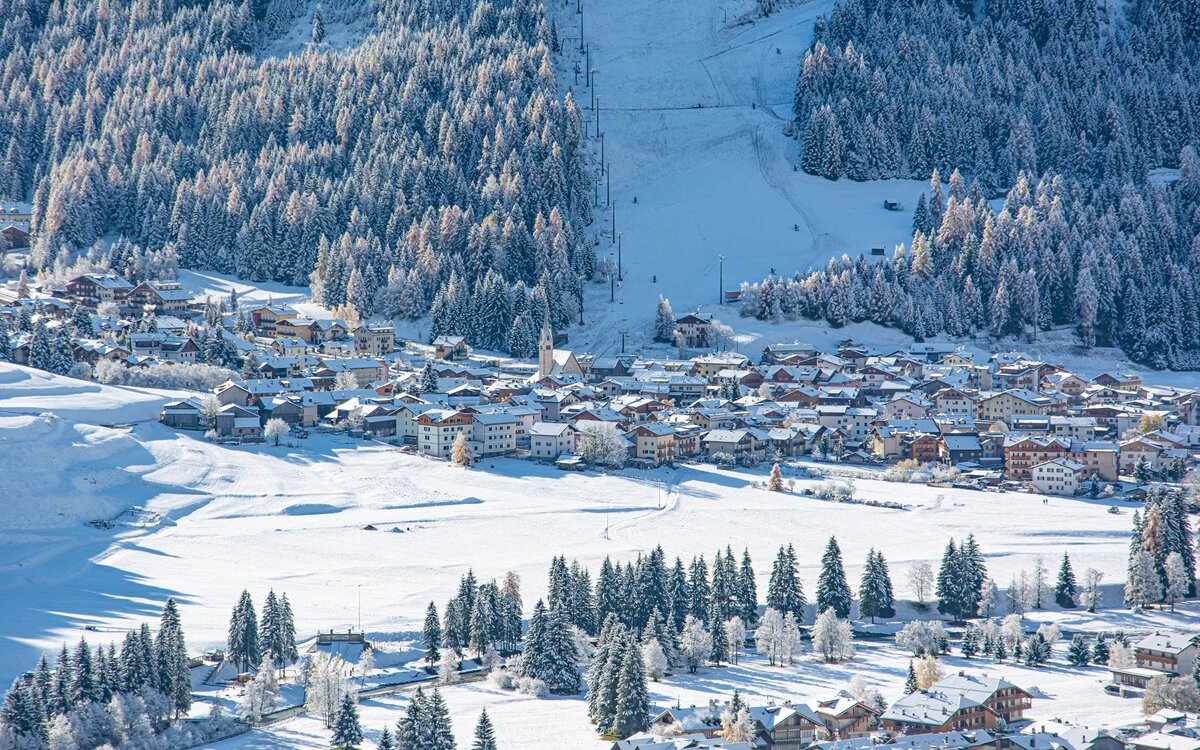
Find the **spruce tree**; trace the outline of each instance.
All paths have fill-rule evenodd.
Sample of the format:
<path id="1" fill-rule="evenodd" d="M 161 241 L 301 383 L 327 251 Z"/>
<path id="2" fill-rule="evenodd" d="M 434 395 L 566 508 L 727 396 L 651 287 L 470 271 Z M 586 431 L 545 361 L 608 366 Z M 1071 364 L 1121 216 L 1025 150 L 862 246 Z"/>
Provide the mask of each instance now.
<path id="1" fill-rule="evenodd" d="M 1067 661 L 1074 666 L 1080 667 L 1088 664 L 1091 657 L 1091 652 L 1085 639 L 1081 634 L 1076 634 L 1072 639 L 1068 647 L 1067 654 Z"/>
<path id="2" fill-rule="evenodd" d="M 475 730 L 474 740 L 470 750 L 497 750 L 493 726 L 485 707 L 481 711 Z"/>
<path id="3" fill-rule="evenodd" d="M 376 745 L 377 750 L 396 750 L 396 748 L 391 731 L 385 726 L 382 730 L 378 741 Z"/>
<path id="4" fill-rule="evenodd" d="M 363 733 L 360 723 L 356 704 L 353 695 L 349 692 L 344 695 L 334 720 L 331 747 L 341 750 L 354 750 L 359 747 L 363 739 Z"/>
<path id="5" fill-rule="evenodd" d="M 426 650 L 425 661 L 431 666 L 440 660 L 440 649 L 442 645 L 442 631 L 435 603 L 431 600 L 428 605 L 422 633 L 423 641 Z"/>
<path id="6" fill-rule="evenodd" d="M 177 606 L 173 598 L 168 598 L 161 615 L 158 635 L 154 643 L 157 681 L 155 687 L 173 701 L 173 706 L 177 715 L 185 713 L 191 707 L 191 678 L 187 663 L 186 645 Z"/>
<path id="7" fill-rule="evenodd" d="M 1077 593 L 1076 581 L 1068 555 L 1064 552 L 1059 571 L 1055 589 L 1055 600 L 1060 607 L 1070 609 L 1076 606 L 1075 598 Z"/>
<path id="8" fill-rule="evenodd" d="M 712 643 L 711 651 L 709 656 L 711 661 L 718 665 L 722 662 L 729 660 L 729 645 L 724 626 L 725 621 L 721 619 L 716 600 L 714 599 L 708 620 L 709 633 Z"/>
<path id="9" fill-rule="evenodd" d="M 635 644 L 631 643 L 626 649 L 621 662 L 617 689 L 618 697 L 611 727 L 611 733 L 622 739 L 646 729 L 649 717 L 649 700 L 641 655 Z"/>
<path id="10" fill-rule="evenodd" d="M 774 563 L 768 586 L 766 605 L 782 614 L 792 613 L 798 622 L 803 622 L 804 607 L 806 603 L 796 569 L 796 560 L 793 546 L 789 544 L 786 548 L 781 546 Z"/>
<path id="11" fill-rule="evenodd" d="M 257 618 L 252 600 L 248 591 L 244 590 L 232 613 L 229 628 L 227 658 L 240 665 L 239 670 L 244 673 L 249 671 L 252 665 L 257 665 L 261 658 L 261 648 Z"/>
<path id="12" fill-rule="evenodd" d="M 910 661 L 904 686 L 904 691 L 905 695 L 914 693 L 918 688 L 915 671 L 912 661 Z"/>
<path id="13" fill-rule="evenodd" d="M 851 595 L 844 569 L 840 549 L 835 537 L 830 536 L 821 561 L 821 570 L 818 582 L 816 601 L 817 611 L 822 612 L 831 608 L 839 619 L 848 619 L 851 608 Z"/>
<path id="14" fill-rule="evenodd" d="M 754 572 L 748 548 L 745 547 L 738 572 L 736 589 L 737 613 L 748 626 L 756 623 L 758 618 L 758 610 L 757 591 Z"/>
<path id="15" fill-rule="evenodd" d="M 455 750 L 455 742 L 448 708 L 439 690 L 435 688 L 429 701 L 428 708 L 428 720 L 429 724 L 427 750 Z"/>

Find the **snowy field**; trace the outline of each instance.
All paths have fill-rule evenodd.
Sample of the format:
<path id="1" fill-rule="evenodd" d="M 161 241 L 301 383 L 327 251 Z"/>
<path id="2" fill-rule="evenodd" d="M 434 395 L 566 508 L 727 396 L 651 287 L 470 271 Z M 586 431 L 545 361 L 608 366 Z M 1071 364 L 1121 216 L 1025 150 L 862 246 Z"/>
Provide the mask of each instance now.
<path id="1" fill-rule="evenodd" d="M 361 585 L 363 626 L 386 640 L 410 637 L 431 598 L 443 603 L 468 567 L 486 580 L 513 569 L 522 576 L 529 604 L 545 592 L 545 574 L 551 555 L 562 554 L 596 568 L 605 555 L 628 559 L 661 543 L 670 557 L 750 547 L 763 591 L 775 549 L 791 541 L 799 551 L 802 578 L 811 596 L 821 547 L 830 533 L 839 536 L 852 580 L 870 546 L 885 552 L 902 597 L 907 596 L 903 573 L 913 560 L 937 560 L 948 537 L 977 533 L 992 575 L 1001 586 L 1043 554 L 1052 568 L 1068 548 L 1077 571 L 1096 566 L 1112 585 L 1123 582 L 1130 513 L 1110 514 L 1107 501 L 949 490 L 868 480 L 856 481 L 857 497 L 904 503 L 902 511 L 764 491 L 762 472 L 726 471 L 707 466 L 605 475 L 565 473 L 527 461 L 496 459 L 468 471 L 386 446 L 315 434 L 299 447 L 221 447 L 150 421 L 115 430 L 62 420 L 15 416 L 0 420 L 0 466 L 25 472 L 0 525 L 0 594 L 8 604 L 0 612 L 0 673 L 12 674 L 32 664 L 40 650 L 78 639 L 89 625 L 102 631 L 126 629 L 157 610 L 168 594 L 179 598 L 193 652 L 223 642 L 230 607 L 245 587 L 260 601 L 270 587 L 290 594 L 300 632 L 355 625 Z M 61 400 L 78 419 L 79 407 L 69 385 L 57 385 L 39 409 L 54 411 Z M 1121 615 L 1120 627 L 1143 628 L 1173 620 L 1166 614 Z M 88 527 L 87 520 L 111 517 L 129 505 L 143 510 L 117 518 L 114 530 Z M 1107 626 L 1074 613 L 1066 624 L 1087 628 Z M 29 371 L 8 364 L 0 377 Z M 106 421 L 108 409 L 98 408 L 92 422 Z M 816 482 L 799 478 L 797 491 Z"/>

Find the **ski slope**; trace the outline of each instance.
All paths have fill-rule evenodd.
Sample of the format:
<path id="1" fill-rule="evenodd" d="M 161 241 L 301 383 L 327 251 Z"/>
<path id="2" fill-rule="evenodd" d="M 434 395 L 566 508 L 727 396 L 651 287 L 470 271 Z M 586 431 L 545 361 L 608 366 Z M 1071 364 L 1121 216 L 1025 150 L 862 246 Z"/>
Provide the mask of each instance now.
<path id="1" fill-rule="evenodd" d="M 579 53 L 579 19 L 575 3 L 556 4 L 558 28 L 567 60 L 562 76 L 564 87 L 572 87 L 593 128 L 598 115 L 604 155 L 612 170 L 601 183 L 596 220 L 603 232 L 599 250 L 617 260 L 611 233 L 614 218 L 606 193 L 610 182 L 625 279 L 612 304 L 608 287 L 592 289 L 590 324 L 572 336 L 590 348 L 610 352 L 619 347 L 619 332 L 624 327 L 630 347 L 646 337 L 658 293 L 669 297 L 677 314 L 717 300 L 723 254 L 725 289 L 776 272 L 786 274 L 827 263 L 832 256 L 867 254 L 873 246 L 890 249 L 911 236 L 911 213 L 883 210 L 883 199 L 898 200 L 911 208 L 925 185 L 919 181 L 833 182 L 793 170 L 799 159 L 799 143 L 784 134 L 800 60 L 811 39 L 813 20 L 832 6 L 831 0 L 803 1 L 768 18 L 741 23 L 746 3 L 717 0 L 666 0 L 654 3 L 620 0 L 585 3 L 583 23 L 599 104 L 591 114 L 591 90 L 584 85 L 587 62 Z M 601 142 L 593 137 L 591 145 L 599 159 Z M 572 59 L 581 69 L 577 86 Z"/>

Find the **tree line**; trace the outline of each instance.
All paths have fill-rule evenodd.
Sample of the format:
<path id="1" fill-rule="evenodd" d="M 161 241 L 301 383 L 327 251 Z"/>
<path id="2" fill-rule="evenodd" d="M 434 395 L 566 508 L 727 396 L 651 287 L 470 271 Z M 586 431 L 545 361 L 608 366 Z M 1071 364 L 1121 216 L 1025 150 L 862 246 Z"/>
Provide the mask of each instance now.
<path id="1" fill-rule="evenodd" d="M 301 3 L 285 0 L 191 2 L 184 0 L 52 4 L 46 0 L 0 0 L 0 55 L 8 62 L 0 76 L 0 195 L 33 200 L 33 267 L 63 278 L 71 270 L 111 268 L 136 280 L 171 275 L 178 266 L 209 269 L 253 280 L 312 285 L 315 300 L 349 316 L 425 316 L 439 299 L 454 310 L 438 315 L 437 327 L 472 336 L 479 344 L 504 349 L 524 304 L 537 326 L 546 314 L 559 327 L 577 313 L 582 281 L 594 271 L 594 255 L 580 237 L 591 216 L 579 110 L 571 94 L 559 97 L 552 62 L 559 43 L 541 0 L 501 0 L 486 4 L 424 0 L 335 1 L 325 8 L 320 27 L 336 22 L 366 29 L 358 43 L 340 51 L 318 41 L 279 58 L 262 53 L 298 19 Z"/>

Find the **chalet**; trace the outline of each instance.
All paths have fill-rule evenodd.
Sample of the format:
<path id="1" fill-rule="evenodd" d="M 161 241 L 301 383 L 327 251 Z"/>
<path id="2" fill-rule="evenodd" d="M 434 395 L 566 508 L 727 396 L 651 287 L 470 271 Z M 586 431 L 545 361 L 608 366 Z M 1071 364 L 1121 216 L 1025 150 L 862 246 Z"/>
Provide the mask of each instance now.
<path id="1" fill-rule="evenodd" d="M 1008 424 L 1015 415 L 1041 415 L 1050 414 L 1052 403 L 1049 398 L 1037 392 L 1026 390 L 1009 390 L 981 397 L 976 404 L 976 418 L 985 421 L 1002 421 Z"/>
<path id="2" fill-rule="evenodd" d="M 1060 438 L 1023 436 L 1006 439 L 1004 445 L 1004 460 L 1007 478 L 1015 480 L 1027 480 L 1031 478 L 1032 467 L 1057 458 L 1065 457 L 1070 446 L 1070 442 Z"/>
<path id="3" fill-rule="evenodd" d="M 691 362 L 690 374 L 704 378 L 710 382 L 715 382 L 718 374 L 726 370 L 742 370 L 749 364 L 749 358 L 739 353 L 733 352 L 712 352 L 694 358 Z"/>
<path id="4" fill-rule="evenodd" d="M 719 429 L 710 431 L 702 437 L 701 442 L 707 455 L 710 459 L 720 454 L 732 455 L 736 463 L 743 465 L 750 464 L 763 460 L 769 440 L 769 433 L 759 429 L 747 428 L 745 429 Z"/>
<path id="5" fill-rule="evenodd" d="M 675 342 L 679 346 L 689 348 L 706 348 L 712 345 L 711 338 L 712 315 L 691 313 L 676 319 L 673 333 Z"/>
<path id="6" fill-rule="evenodd" d="M 974 676 L 960 673 L 942 679 L 926 690 L 918 690 L 897 700 L 881 717 L 883 730 L 908 734 L 993 729 L 1000 718 L 1009 724 L 1023 719 L 1025 709 L 1029 708 L 1032 696 L 1026 691 L 1000 678 Z"/>
<path id="7" fill-rule="evenodd" d="M 258 412 L 235 404 L 227 404 L 218 411 L 215 420 L 215 431 L 220 437 L 253 438 L 261 436 L 261 424 Z"/>
<path id="8" fill-rule="evenodd" d="M 67 296 L 83 306 L 93 309 L 106 302 L 111 302 L 120 305 L 125 301 L 130 291 L 134 288 L 133 284 L 123 277 L 112 274 L 85 274 L 69 281 L 66 288 Z"/>
<path id="9" fill-rule="evenodd" d="M 1105 481 L 1117 481 L 1119 475 L 1118 470 L 1118 458 L 1120 450 L 1118 443 L 1103 441 L 1072 441 L 1067 457 L 1085 468 L 1085 477 L 1089 479 L 1094 477 Z"/>
<path id="10" fill-rule="evenodd" d="M 813 346 L 796 342 L 790 343 L 780 343 L 772 344 L 764 348 L 761 361 L 765 364 L 777 364 L 790 357 L 811 356 L 819 351 Z"/>
<path id="11" fill-rule="evenodd" d="M 9 249 L 21 249 L 30 247 L 30 235 L 28 223 L 7 222 L 0 217 L 0 250 Z"/>
<path id="12" fill-rule="evenodd" d="M 1121 442 L 1119 447 L 1118 466 L 1119 471 L 1127 475 L 1132 475 L 1138 463 L 1144 461 L 1151 471 L 1157 470 L 1164 463 L 1163 457 L 1168 448 L 1162 443 L 1144 434 L 1135 438 Z"/>
<path id="13" fill-rule="evenodd" d="M 1113 684 L 1143 689 L 1154 678 L 1192 675 L 1200 650 L 1200 635 L 1193 633 L 1163 633 L 1155 632 L 1136 641 L 1133 645 L 1134 665 L 1123 667 L 1109 666 Z"/>
<path id="14" fill-rule="evenodd" d="M 194 397 L 181 400 L 173 401 L 164 404 L 159 421 L 165 425 L 174 429 L 199 430 L 204 426 L 203 412 L 200 404 Z"/>
<path id="15" fill-rule="evenodd" d="M 438 336 L 432 343 L 435 358 L 443 360 L 465 360 L 470 356 L 472 349 L 467 343 L 465 337 L 459 336 Z"/>
<path id="16" fill-rule="evenodd" d="M 1105 387 L 1118 390 L 1131 391 L 1137 391 L 1141 386 L 1142 382 L 1140 377 L 1136 373 L 1122 372 L 1105 372 L 1092 379 L 1092 383 Z"/>
<path id="17" fill-rule="evenodd" d="M 815 714 L 821 719 L 827 733 L 832 737 L 838 739 L 847 739 L 871 736 L 874 722 L 881 712 L 877 708 L 855 698 L 846 691 L 842 691 L 832 698 L 818 701 L 814 708 Z"/>
<path id="18" fill-rule="evenodd" d="M 940 459 L 952 465 L 967 462 L 979 461 L 983 455 L 982 445 L 977 434 L 969 433 L 949 433 L 941 435 L 938 453 Z"/>
<path id="19" fill-rule="evenodd" d="M 175 314 L 186 311 L 193 298 L 192 294 L 184 290 L 179 282 L 148 282 L 144 281 L 131 289 L 127 294 L 123 307 L 135 315 L 154 314 L 152 315 Z"/>
<path id="20" fill-rule="evenodd" d="M 253 326 L 263 334 L 269 336 L 276 336 L 277 326 L 280 321 L 296 319 L 300 317 L 299 312 L 284 306 L 269 304 L 250 309 L 250 313 Z"/>

